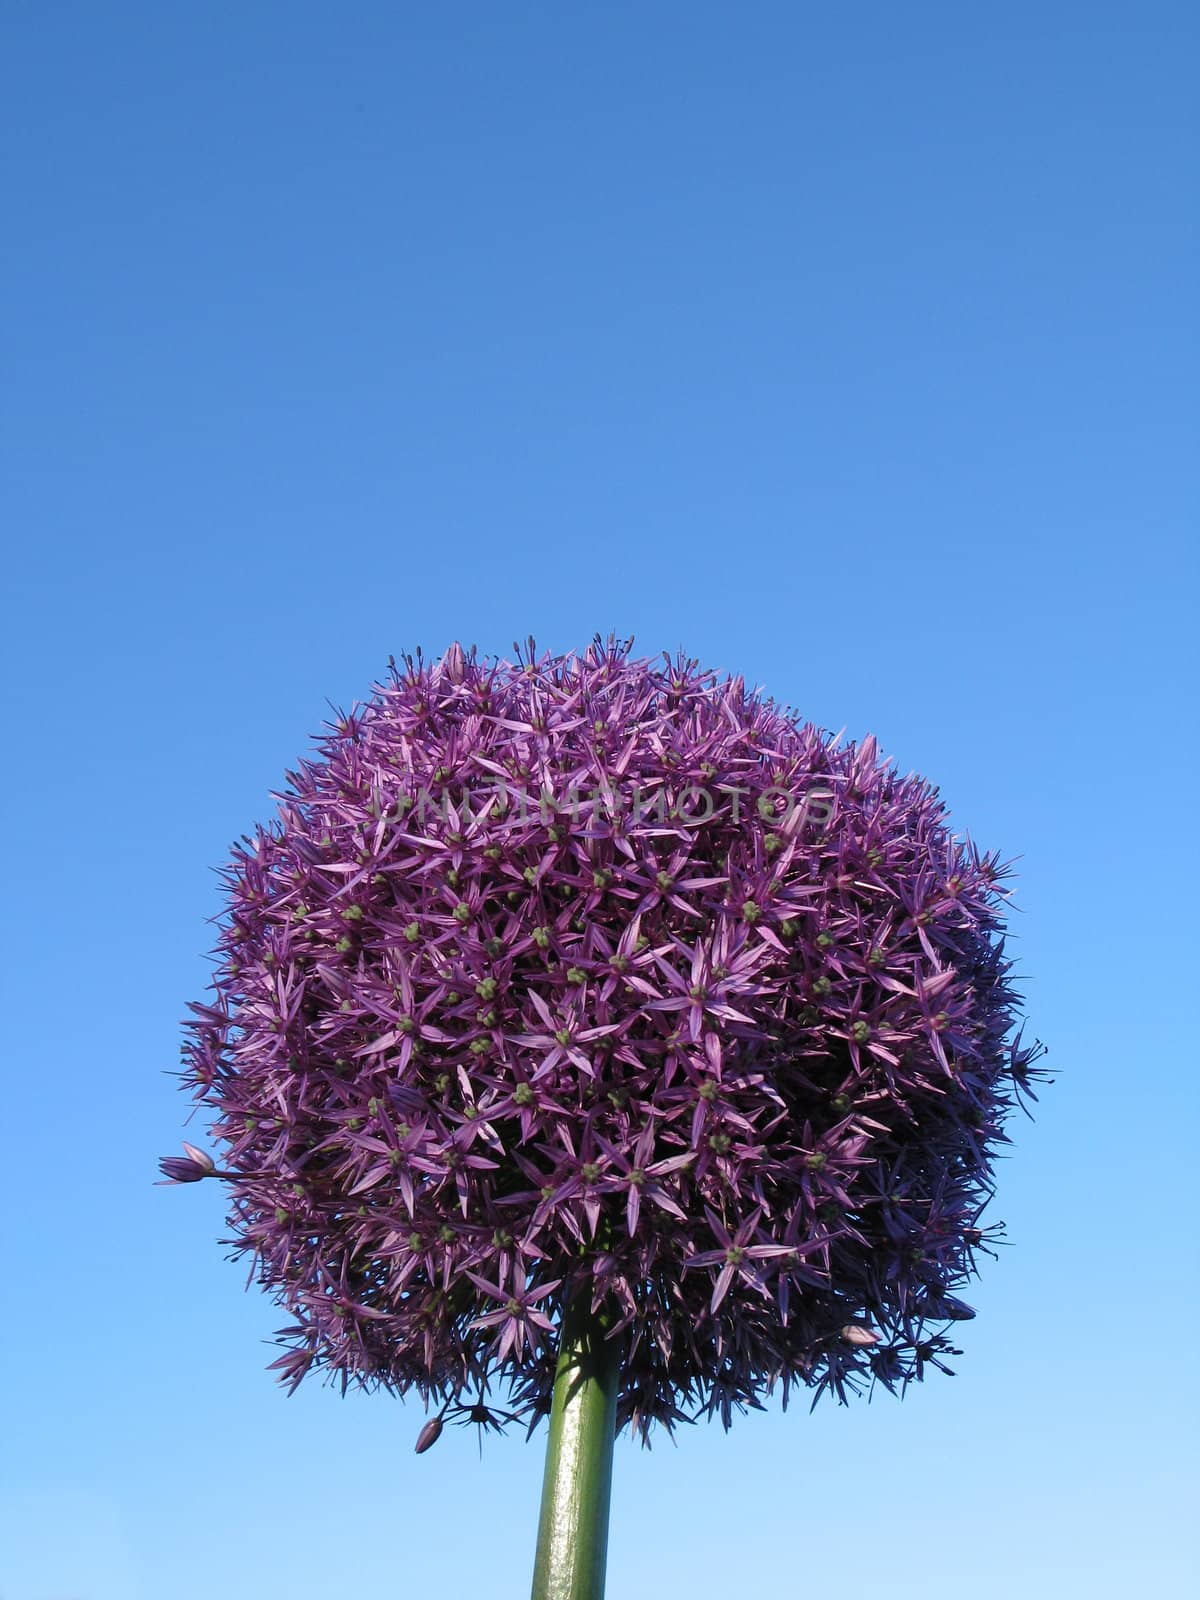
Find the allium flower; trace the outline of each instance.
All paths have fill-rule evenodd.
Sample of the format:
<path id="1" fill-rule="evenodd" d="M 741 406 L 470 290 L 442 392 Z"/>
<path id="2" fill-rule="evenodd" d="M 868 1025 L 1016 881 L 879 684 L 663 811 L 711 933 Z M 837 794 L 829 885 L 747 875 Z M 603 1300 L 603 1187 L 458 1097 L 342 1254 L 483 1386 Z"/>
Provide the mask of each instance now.
<path id="1" fill-rule="evenodd" d="M 843 1399 L 869 1381 L 900 1389 L 949 1348 L 943 1327 L 972 1313 L 952 1292 L 972 1276 L 993 1152 L 1010 1109 L 1041 1075 L 1018 1032 L 1000 917 L 1001 864 L 951 833 L 935 789 L 879 760 L 874 739 L 843 745 L 782 707 L 681 657 L 652 663 L 599 639 L 583 655 L 488 662 L 455 646 L 436 666 L 409 657 L 292 772 L 275 821 L 234 849 L 212 1000 L 193 1008 L 184 1072 L 225 1150 L 234 1244 L 292 1318 L 276 1368 L 292 1387 L 309 1371 L 420 1394 L 490 1427 L 500 1423 L 482 1396 L 500 1385 L 527 1420 L 549 1411 L 563 1300 L 589 1306 L 619 1357 L 618 1421 L 641 1433 L 702 1413 L 722 1417 L 796 1384 Z"/>

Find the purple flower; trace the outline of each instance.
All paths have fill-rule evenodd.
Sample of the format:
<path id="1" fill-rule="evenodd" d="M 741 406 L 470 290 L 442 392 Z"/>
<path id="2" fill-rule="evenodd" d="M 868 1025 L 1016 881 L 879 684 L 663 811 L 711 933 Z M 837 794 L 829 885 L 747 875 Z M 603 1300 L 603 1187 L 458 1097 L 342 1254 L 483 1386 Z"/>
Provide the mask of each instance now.
<path id="1" fill-rule="evenodd" d="M 994 1153 L 1010 1110 L 1032 1097 L 1041 1047 L 1022 1044 L 1003 938 L 1004 867 L 952 833 L 935 790 L 878 758 L 874 739 L 844 745 L 772 702 L 685 659 L 635 660 L 628 645 L 597 640 L 584 654 L 485 661 L 456 645 L 438 665 L 407 658 L 292 771 L 275 820 L 233 849 L 213 995 L 191 1009 L 185 1074 L 226 1154 L 222 1173 L 199 1150 L 161 1164 L 175 1183 L 216 1175 L 229 1181 L 231 1240 L 291 1318 L 275 1368 L 292 1388 L 310 1371 L 444 1402 L 417 1444 L 426 1449 L 447 1409 L 488 1427 L 548 1410 L 563 1297 L 585 1294 L 621 1351 L 620 1419 L 647 1437 L 654 1423 L 737 1410 L 798 1384 L 843 1400 L 874 1380 L 901 1390 L 950 1349 L 936 1326 L 971 1315 L 953 1293 L 974 1274 Z M 492 1384 L 507 1388 L 511 1412 L 483 1405 Z"/>
<path id="2" fill-rule="evenodd" d="M 763 1294 L 769 1294 L 760 1264 L 780 1261 L 792 1253 L 789 1246 L 763 1234 L 760 1228 L 762 1213 L 756 1210 L 731 1236 L 718 1217 L 710 1211 L 707 1218 L 713 1235 L 718 1242 L 718 1248 L 688 1257 L 684 1268 L 719 1267 L 713 1289 L 709 1310 L 715 1313 L 736 1280 L 740 1279 Z"/>
<path id="3" fill-rule="evenodd" d="M 469 1277 L 478 1289 L 501 1302 L 501 1307 L 474 1318 L 471 1326 L 475 1328 L 496 1328 L 498 1332 L 497 1360 L 502 1363 L 510 1350 L 515 1351 L 519 1358 L 527 1344 L 533 1343 L 532 1330 L 537 1329 L 550 1332 L 554 1323 L 537 1305 L 559 1287 L 560 1281 L 556 1279 L 533 1288 L 519 1288 L 514 1284 L 508 1289 L 471 1273 Z"/>

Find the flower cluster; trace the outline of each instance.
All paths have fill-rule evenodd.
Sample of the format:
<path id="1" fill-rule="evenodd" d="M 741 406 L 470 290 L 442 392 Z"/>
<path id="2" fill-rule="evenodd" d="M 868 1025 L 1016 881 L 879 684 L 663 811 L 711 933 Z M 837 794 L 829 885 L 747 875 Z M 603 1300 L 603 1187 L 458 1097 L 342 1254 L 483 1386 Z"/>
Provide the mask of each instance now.
<path id="1" fill-rule="evenodd" d="M 871 1379 L 897 1389 L 949 1352 L 946 1326 L 973 1313 L 953 1294 L 973 1272 L 992 1154 L 1008 1112 L 1041 1074 L 1019 1036 L 1000 923 L 1002 867 L 950 833 L 936 790 L 879 760 L 873 739 L 844 745 L 767 699 L 686 659 L 636 660 L 627 643 L 597 640 L 584 654 L 487 661 L 456 646 L 436 665 L 408 657 L 289 774 L 276 819 L 234 850 L 212 999 L 192 1008 L 183 1075 L 215 1119 L 235 1245 L 292 1318 L 276 1368 L 291 1386 L 312 1369 L 469 1409 L 499 1385 L 528 1420 L 548 1411 L 562 1298 L 585 1295 L 621 1351 L 620 1419 L 647 1437 L 654 1423 L 732 1412 L 796 1384 L 843 1398 Z M 210 1176 L 197 1151 L 167 1176 Z"/>

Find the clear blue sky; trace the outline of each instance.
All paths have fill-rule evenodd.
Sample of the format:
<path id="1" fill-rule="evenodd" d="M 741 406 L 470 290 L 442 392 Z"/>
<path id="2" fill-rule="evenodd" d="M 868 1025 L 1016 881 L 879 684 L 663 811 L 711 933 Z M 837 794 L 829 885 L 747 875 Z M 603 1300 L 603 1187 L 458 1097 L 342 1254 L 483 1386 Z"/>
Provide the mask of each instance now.
<path id="1" fill-rule="evenodd" d="M 949 5 L 108 3 L 1 0 L 4 197 L 3 516 L 8 527 L 5 1038 L 3 1600 L 319 1600 L 365 1593 L 525 1600 L 541 1470 L 540 1446 L 455 1432 L 418 1460 L 419 1406 L 312 1388 L 287 1401 L 264 1371 L 279 1316 L 222 1257 L 219 1188 L 155 1189 L 155 1157 L 177 1146 L 187 1105 L 172 1082 L 184 1005 L 205 987 L 218 864 L 327 711 L 365 691 L 392 651 L 464 640 L 496 653 L 527 633 L 560 650 L 611 628 L 742 673 L 824 725 L 864 735 L 940 784 L 959 825 L 1020 860 L 1017 946 L 1033 1023 L 1061 1076 L 1035 1124 L 1017 1123 L 996 1209 L 1015 1241 L 979 1284 L 959 1376 L 856 1409 L 778 1412 L 618 1454 L 610 1569 L 611 1600 L 815 1593 L 845 1600 L 1070 1600 L 1181 1592 L 1195 1553 L 1182 1524 L 1196 1492 L 1195 891 L 1195 512 L 1197 13 L 1184 3 Z"/>

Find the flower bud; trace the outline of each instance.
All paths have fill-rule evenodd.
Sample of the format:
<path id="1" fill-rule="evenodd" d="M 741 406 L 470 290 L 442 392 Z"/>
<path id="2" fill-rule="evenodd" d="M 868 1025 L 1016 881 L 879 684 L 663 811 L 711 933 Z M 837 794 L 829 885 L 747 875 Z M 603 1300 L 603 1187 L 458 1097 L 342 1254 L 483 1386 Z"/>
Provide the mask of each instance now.
<path id="1" fill-rule="evenodd" d="M 456 640 L 444 656 L 443 664 L 446 674 L 452 683 L 461 685 L 465 676 L 465 656 L 461 646 Z"/>
<path id="2" fill-rule="evenodd" d="M 855 1320 L 844 1325 L 839 1332 L 843 1341 L 854 1348 L 863 1348 L 873 1346 L 879 1342 L 879 1336 L 864 1323 Z"/>
<path id="3" fill-rule="evenodd" d="M 937 1304 L 939 1314 L 951 1320 L 962 1321 L 975 1319 L 977 1312 L 966 1303 L 950 1295 L 942 1295 Z"/>
<path id="4" fill-rule="evenodd" d="M 159 1159 L 159 1167 L 167 1183 L 186 1183 L 199 1181 L 213 1174 L 216 1165 L 210 1156 L 196 1147 L 184 1141 L 183 1148 L 186 1153 L 185 1157 L 168 1157 Z"/>
<path id="5" fill-rule="evenodd" d="M 437 1415 L 427 1421 L 420 1431 L 415 1447 L 415 1453 L 420 1454 L 428 1450 L 439 1438 L 443 1428 L 443 1421 L 441 1416 Z"/>

